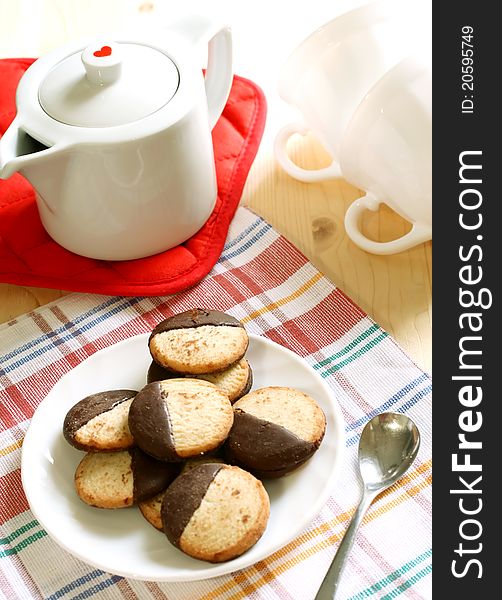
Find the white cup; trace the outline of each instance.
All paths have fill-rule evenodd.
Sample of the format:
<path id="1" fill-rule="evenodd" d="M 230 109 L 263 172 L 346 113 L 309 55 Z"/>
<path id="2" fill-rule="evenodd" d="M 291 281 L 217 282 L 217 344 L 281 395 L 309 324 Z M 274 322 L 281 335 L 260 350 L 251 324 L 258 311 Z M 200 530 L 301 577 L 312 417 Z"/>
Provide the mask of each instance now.
<path id="1" fill-rule="evenodd" d="M 423 2 L 416 3 L 405 0 L 384 0 L 360 7 L 329 22 L 310 35 L 291 55 L 281 71 L 279 81 L 279 95 L 302 113 L 303 122 L 287 124 L 277 135 L 274 146 L 275 155 L 282 168 L 293 177 L 304 182 L 320 181 L 341 176 L 339 161 L 341 140 L 349 120 L 369 89 L 391 68 L 410 53 L 420 32 L 417 22 L 423 8 Z M 332 164 L 325 168 L 314 170 L 303 169 L 294 164 L 288 156 L 286 147 L 289 138 L 296 133 L 304 135 L 311 130 L 334 159 Z"/>
<path id="2" fill-rule="evenodd" d="M 390 254 L 402 251 L 432 238 L 432 83 L 431 68 L 428 63 L 409 57 L 398 64 L 377 82 L 362 101 L 351 119 L 343 136 L 340 152 L 340 165 L 344 178 L 352 184 L 366 191 L 366 195 L 352 203 L 345 216 L 345 225 L 348 236 L 364 250 L 378 254 Z M 359 228 L 360 216 L 365 209 L 377 210 L 380 203 L 385 203 L 412 224 L 412 229 L 402 237 L 388 242 L 376 242 L 366 237 Z"/>

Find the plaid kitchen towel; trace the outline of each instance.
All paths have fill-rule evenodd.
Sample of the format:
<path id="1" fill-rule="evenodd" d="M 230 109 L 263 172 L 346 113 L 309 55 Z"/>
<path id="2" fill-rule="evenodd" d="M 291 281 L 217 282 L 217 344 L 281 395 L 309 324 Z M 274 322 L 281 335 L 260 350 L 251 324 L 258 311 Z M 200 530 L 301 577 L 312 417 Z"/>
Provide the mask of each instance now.
<path id="1" fill-rule="evenodd" d="M 431 381 L 396 344 L 390 337 L 308 262 L 304 256 L 260 218 L 241 207 L 233 221 L 223 254 L 209 275 L 193 288 L 170 297 L 132 298 L 72 294 L 0 327 L 0 479 L 1 508 L 0 598 L 95 599 L 162 598 L 177 600 L 259 599 L 310 600 L 315 595 L 349 521 L 360 494 L 356 463 L 359 434 L 367 421 L 378 412 L 388 410 L 408 413 L 421 429 L 422 442 L 419 454 L 408 474 L 374 502 L 368 512 L 343 577 L 339 598 L 348 600 L 409 598 L 415 600 L 431 599 Z M 30 512 L 21 486 L 20 461 L 23 438 L 34 410 L 60 377 L 97 351 L 136 334 L 147 332 L 167 315 L 195 306 L 213 306 L 244 320 L 247 329 L 282 344 L 304 358 L 329 384 L 343 411 L 346 424 L 346 451 L 343 470 L 327 503 L 308 528 L 286 546 L 249 568 L 210 580 L 187 583 L 155 583 L 130 580 L 96 569 L 74 558 L 52 541 Z"/>

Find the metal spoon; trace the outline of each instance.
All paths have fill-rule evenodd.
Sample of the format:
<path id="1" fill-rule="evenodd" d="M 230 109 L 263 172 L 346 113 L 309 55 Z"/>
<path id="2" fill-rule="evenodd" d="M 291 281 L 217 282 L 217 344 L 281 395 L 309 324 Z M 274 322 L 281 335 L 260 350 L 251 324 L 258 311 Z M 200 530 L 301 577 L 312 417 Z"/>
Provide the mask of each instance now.
<path id="1" fill-rule="evenodd" d="M 420 444 L 420 436 L 417 428 L 413 421 L 403 414 L 391 413 L 383 413 L 373 418 L 367 423 L 362 432 L 359 445 L 359 468 L 364 486 L 364 490 L 359 505 L 354 514 L 331 565 L 314 600 L 331 600 L 335 597 L 342 572 L 355 539 L 359 527 L 367 510 L 377 495 L 396 482 L 408 469 L 415 458 Z"/>

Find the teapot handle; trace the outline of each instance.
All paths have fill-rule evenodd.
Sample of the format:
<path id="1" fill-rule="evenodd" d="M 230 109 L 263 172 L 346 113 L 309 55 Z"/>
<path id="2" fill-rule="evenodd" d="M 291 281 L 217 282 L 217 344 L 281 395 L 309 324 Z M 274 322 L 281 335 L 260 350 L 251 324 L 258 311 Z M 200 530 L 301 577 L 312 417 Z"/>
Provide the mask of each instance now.
<path id="1" fill-rule="evenodd" d="M 208 44 L 208 57 L 205 81 L 205 86 L 207 98 L 209 123 L 211 130 L 215 125 L 223 110 L 228 98 L 233 80 L 232 61 L 232 37 L 230 28 L 225 25 L 218 24 L 208 17 L 203 15 L 192 15 L 181 19 L 171 26 L 173 30 L 180 34 L 187 40 L 196 46 Z"/>

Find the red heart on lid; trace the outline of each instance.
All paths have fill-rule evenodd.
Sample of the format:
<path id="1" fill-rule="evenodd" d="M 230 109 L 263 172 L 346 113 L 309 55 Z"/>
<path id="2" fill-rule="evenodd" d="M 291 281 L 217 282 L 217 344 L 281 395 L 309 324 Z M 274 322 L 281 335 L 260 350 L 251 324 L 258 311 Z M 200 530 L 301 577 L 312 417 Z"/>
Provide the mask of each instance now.
<path id="1" fill-rule="evenodd" d="M 109 46 L 103 46 L 100 50 L 96 50 L 93 54 L 94 56 L 99 57 L 103 57 L 110 56 L 112 53 L 112 48 Z"/>

